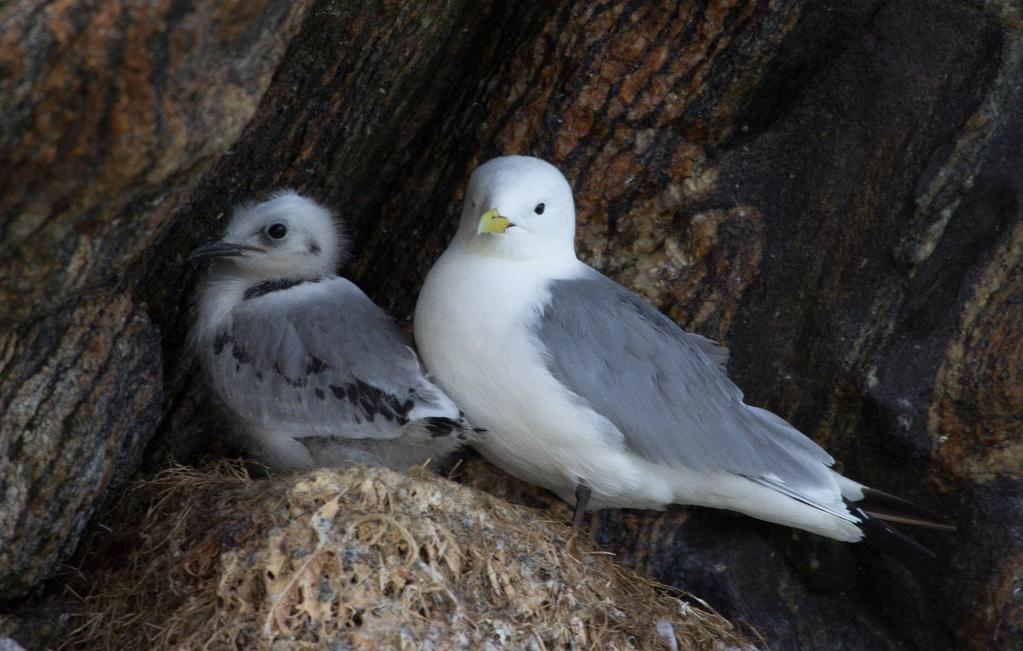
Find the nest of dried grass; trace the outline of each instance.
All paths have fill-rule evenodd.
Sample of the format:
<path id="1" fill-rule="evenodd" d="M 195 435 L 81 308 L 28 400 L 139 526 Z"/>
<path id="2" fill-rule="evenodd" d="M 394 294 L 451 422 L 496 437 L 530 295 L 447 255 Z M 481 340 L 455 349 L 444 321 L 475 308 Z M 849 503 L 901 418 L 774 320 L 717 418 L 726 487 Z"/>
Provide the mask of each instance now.
<path id="1" fill-rule="evenodd" d="M 241 466 L 224 462 L 205 469 L 176 468 L 135 486 L 105 519 L 113 532 L 93 534 L 79 564 L 80 613 L 71 644 L 77 648 L 157 649 L 166 648 L 452 649 L 469 648 L 721 649 L 751 646 L 728 621 L 619 566 L 563 524 L 543 520 L 543 515 L 438 477 L 359 467 L 265 480 L 252 480 Z"/>

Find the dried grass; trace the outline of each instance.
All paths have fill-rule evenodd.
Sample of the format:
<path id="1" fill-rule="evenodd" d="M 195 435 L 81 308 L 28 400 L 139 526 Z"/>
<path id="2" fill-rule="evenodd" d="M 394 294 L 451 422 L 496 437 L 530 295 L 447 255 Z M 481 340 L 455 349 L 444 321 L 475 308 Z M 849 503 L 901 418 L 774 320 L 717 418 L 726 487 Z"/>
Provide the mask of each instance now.
<path id="1" fill-rule="evenodd" d="M 141 649 L 326 649 L 717 649 L 750 647 L 729 622 L 620 566 L 561 523 L 545 521 L 542 514 L 434 476 L 359 467 L 256 481 L 239 465 L 223 462 L 203 469 L 176 467 L 149 481 L 136 484 L 104 520 L 113 531 L 94 533 L 80 561 L 78 626 L 68 643 L 76 648 Z"/>

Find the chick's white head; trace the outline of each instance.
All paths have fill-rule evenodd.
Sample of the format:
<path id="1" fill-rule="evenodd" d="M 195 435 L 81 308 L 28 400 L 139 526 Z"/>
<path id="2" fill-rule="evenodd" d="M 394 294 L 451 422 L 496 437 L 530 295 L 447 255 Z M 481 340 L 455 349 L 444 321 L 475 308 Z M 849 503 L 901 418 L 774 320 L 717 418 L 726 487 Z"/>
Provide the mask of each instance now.
<path id="1" fill-rule="evenodd" d="M 341 225 L 325 207 L 290 190 L 286 190 L 261 203 L 241 205 L 235 209 L 222 239 L 204 244 L 191 253 L 191 259 L 214 259 L 218 262 L 214 269 L 258 280 L 318 278 L 334 274 L 346 251 L 346 243 Z"/>

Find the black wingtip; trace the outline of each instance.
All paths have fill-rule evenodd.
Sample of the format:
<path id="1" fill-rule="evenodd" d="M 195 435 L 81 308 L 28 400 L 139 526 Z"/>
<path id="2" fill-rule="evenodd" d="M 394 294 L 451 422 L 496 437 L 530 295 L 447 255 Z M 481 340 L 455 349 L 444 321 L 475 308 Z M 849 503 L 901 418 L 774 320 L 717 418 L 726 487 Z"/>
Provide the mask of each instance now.
<path id="1" fill-rule="evenodd" d="M 897 543 L 932 560 L 937 560 L 938 556 L 928 548 L 891 526 L 883 520 L 872 517 L 861 509 L 854 506 L 849 505 L 851 511 L 861 517 L 860 527 L 869 539 L 877 538 L 893 540 Z"/>
<path id="2" fill-rule="evenodd" d="M 863 487 L 863 498 L 853 503 L 854 508 L 863 512 L 872 518 L 892 522 L 917 526 L 944 531 L 953 531 L 957 528 L 943 516 L 935 512 L 893 495 L 871 488 Z"/>
<path id="3" fill-rule="evenodd" d="M 939 558 L 934 552 L 893 527 L 890 523 L 909 524 L 944 531 L 952 531 L 956 528 L 942 515 L 901 498 L 870 488 L 862 487 L 863 498 L 855 501 L 844 500 L 850 512 L 860 517 L 859 526 L 868 537 L 892 540 L 900 545 L 923 555 L 933 560 Z"/>
<path id="4" fill-rule="evenodd" d="M 433 438 L 449 435 L 453 433 L 459 434 L 460 436 L 464 435 L 464 425 L 460 421 L 445 417 L 427 417 L 423 419 L 426 423 L 426 428 Z"/>

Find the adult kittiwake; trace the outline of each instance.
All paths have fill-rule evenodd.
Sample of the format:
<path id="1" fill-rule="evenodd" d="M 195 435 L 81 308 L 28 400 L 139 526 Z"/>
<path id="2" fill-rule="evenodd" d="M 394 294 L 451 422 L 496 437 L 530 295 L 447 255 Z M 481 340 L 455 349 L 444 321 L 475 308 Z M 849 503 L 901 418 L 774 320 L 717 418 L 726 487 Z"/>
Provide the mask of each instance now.
<path id="1" fill-rule="evenodd" d="M 484 163 L 470 178 L 457 234 L 428 275 L 417 304 L 414 329 L 421 356 L 441 386 L 488 436 L 473 445 L 489 460 L 516 477 L 549 489 L 576 508 L 577 524 L 584 510 L 612 507 L 663 508 L 672 502 L 726 509 L 844 541 L 860 541 L 866 527 L 886 527 L 880 519 L 949 529 L 941 517 L 900 499 L 866 487 L 831 470 L 833 457 L 779 416 L 744 403 L 742 391 L 725 375 L 726 350 L 706 338 L 685 332 L 647 302 L 578 260 L 574 250 L 575 212 L 571 188 L 561 173 L 547 162 L 532 157 L 506 156 Z"/>
<path id="2" fill-rule="evenodd" d="M 458 408 L 425 374 L 405 337 L 382 310 L 353 283 L 334 274 L 347 246 L 340 225 L 325 208 L 291 191 L 283 191 L 263 203 L 242 205 L 235 210 L 223 239 L 203 245 L 191 254 L 192 259 L 213 259 L 198 294 L 198 312 L 190 337 L 209 382 L 260 460 L 278 471 L 357 462 L 394 467 L 408 467 L 442 459 L 466 441 L 467 428 Z"/>

